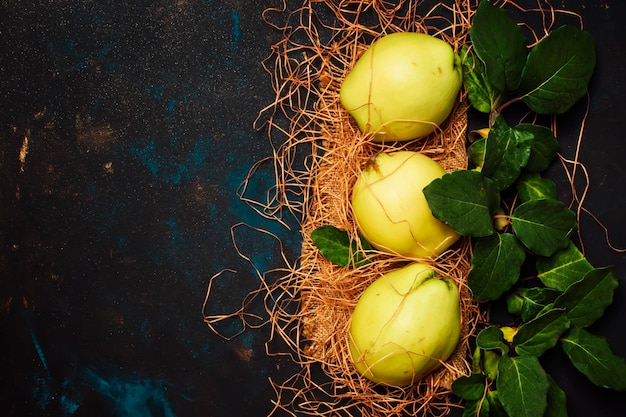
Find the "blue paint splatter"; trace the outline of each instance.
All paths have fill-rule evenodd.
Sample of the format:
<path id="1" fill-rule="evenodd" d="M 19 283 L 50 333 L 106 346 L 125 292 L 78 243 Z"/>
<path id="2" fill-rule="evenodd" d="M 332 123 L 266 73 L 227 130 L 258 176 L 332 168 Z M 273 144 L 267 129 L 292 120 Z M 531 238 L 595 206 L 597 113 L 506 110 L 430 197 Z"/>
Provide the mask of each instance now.
<path id="1" fill-rule="evenodd" d="M 175 417 L 175 414 L 167 398 L 167 385 L 162 381 L 152 381 L 148 379 L 143 379 L 129 378 L 125 380 L 114 378 L 105 379 L 92 371 L 88 371 L 87 377 L 97 391 L 106 398 L 111 401 L 116 412 L 119 417 L 129 416 L 130 417 L 154 417 L 158 416 L 169 417 Z"/>
<path id="2" fill-rule="evenodd" d="M 61 386 L 63 392 L 60 397 L 60 405 L 62 409 L 65 413 L 64 415 L 70 416 L 74 414 L 78 409 L 82 403 L 82 399 L 76 395 L 76 391 L 72 385 L 71 380 L 65 379 Z"/>
<path id="3" fill-rule="evenodd" d="M 139 157 L 142 162 L 152 175 L 155 176 L 159 173 L 159 165 L 155 155 L 156 155 L 156 148 L 154 140 L 149 140 L 143 147 L 139 148 L 131 148 L 131 154 Z"/>
<path id="4" fill-rule="evenodd" d="M 32 394 L 35 401 L 37 407 L 42 410 L 46 408 L 50 403 L 54 397 L 54 394 L 50 386 L 49 378 L 42 378 L 38 377 L 35 378 L 32 390 Z"/>
<path id="5" fill-rule="evenodd" d="M 45 356 L 43 350 L 36 337 L 33 330 L 31 329 L 30 333 L 35 349 L 43 367 L 46 372 L 47 375 L 50 376 L 50 374 Z"/>
<path id="6" fill-rule="evenodd" d="M 60 417 L 72 417 L 80 407 L 82 402 L 82 398 L 81 394 L 77 392 L 70 380 L 66 379 L 59 385 L 50 377 L 44 378 L 35 378 L 32 391 L 34 403 L 38 409 L 43 411 L 55 405 L 59 407 Z"/>
<path id="7" fill-rule="evenodd" d="M 236 50 L 238 46 L 241 37 L 240 24 L 240 17 L 239 12 L 235 9 L 233 9 L 231 15 L 232 15 L 233 27 L 233 50 Z"/>
<path id="8" fill-rule="evenodd" d="M 145 335 L 149 333 L 150 331 L 150 323 L 148 319 L 144 319 L 141 323 L 140 325 L 140 329 L 141 333 Z"/>
<path id="9" fill-rule="evenodd" d="M 214 203 L 210 203 L 209 206 L 209 213 L 210 213 L 209 217 L 213 219 L 216 219 L 222 216 L 222 210 L 221 208 L 218 204 Z"/>
<path id="10" fill-rule="evenodd" d="M 164 91 L 164 86 L 162 85 L 152 85 L 154 86 L 150 86 L 145 89 L 145 95 L 150 98 L 154 100 L 158 100 L 162 98 Z"/>
<path id="11" fill-rule="evenodd" d="M 178 251 L 178 245 L 183 243 L 185 239 L 178 226 L 175 213 L 167 220 L 166 223 L 169 229 L 170 233 L 170 241 L 171 245 L 170 250 L 170 256 L 173 256 L 175 258 Z"/>
<path id="12" fill-rule="evenodd" d="M 80 406 L 80 402 L 66 395 L 62 395 L 60 399 L 60 403 L 63 410 L 65 411 L 66 415 L 72 416 L 70 415 L 72 415 L 77 411 Z"/>
<path id="13" fill-rule="evenodd" d="M 99 60 L 105 60 L 106 58 L 109 54 L 112 48 L 111 46 L 107 45 L 98 50 L 97 53 L 97 55 L 96 55 Z"/>
<path id="14" fill-rule="evenodd" d="M 193 178 L 205 175 L 208 171 L 205 166 L 208 160 L 210 149 L 209 142 L 206 138 L 200 137 L 196 142 L 186 157 L 180 158 L 177 155 L 178 147 L 176 143 L 176 137 L 171 139 L 169 146 L 158 146 L 154 139 L 149 139 L 142 141 L 143 143 L 130 149 L 131 155 L 137 156 L 152 175 L 170 184 L 178 185 Z"/>
<path id="15" fill-rule="evenodd" d="M 117 241 L 117 245 L 118 249 L 123 250 L 127 249 L 128 247 L 128 240 L 126 237 L 122 236 L 118 236 Z"/>
<path id="16" fill-rule="evenodd" d="M 178 100 L 176 99 L 172 99 L 168 101 L 167 106 L 167 110 L 168 114 L 172 114 L 178 102 Z"/>

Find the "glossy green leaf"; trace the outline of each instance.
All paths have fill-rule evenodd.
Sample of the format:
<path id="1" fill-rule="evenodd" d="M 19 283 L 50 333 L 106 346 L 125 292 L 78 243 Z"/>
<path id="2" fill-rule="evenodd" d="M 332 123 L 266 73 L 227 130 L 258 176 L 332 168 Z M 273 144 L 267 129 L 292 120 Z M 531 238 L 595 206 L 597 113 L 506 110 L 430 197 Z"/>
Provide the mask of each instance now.
<path id="1" fill-rule="evenodd" d="M 480 138 L 472 143 L 467 149 L 468 159 L 470 163 L 477 167 L 482 167 L 484 162 L 485 150 L 486 138 Z"/>
<path id="2" fill-rule="evenodd" d="M 520 82 L 522 71 L 526 61 L 527 53 L 526 45 L 527 41 L 521 29 L 511 18 L 506 11 L 485 0 L 481 0 L 473 18 L 470 33 L 471 40 L 477 55 L 485 64 L 485 70 L 489 80 L 500 91 L 508 92 L 516 90 Z"/>
<path id="3" fill-rule="evenodd" d="M 423 191 L 433 215 L 449 225 L 455 230 L 462 235 L 479 237 L 491 235 L 495 232 L 492 217 L 497 196 L 490 182 L 479 172 L 471 170 L 458 170 L 446 174 L 430 183 Z"/>
<path id="4" fill-rule="evenodd" d="M 530 154 L 525 169 L 530 172 L 541 172 L 548 168 L 557 155 L 559 148 L 559 143 L 551 130 L 543 126 L 527 123 L 515 125 L 515 129 L 520 132 L 525 132 L 532 135 Z"/>
<path id="5" fill-rule="evenodd" d="M 525 130 L 519 130 L 515 127 L 511 128 L 506 122 L 502 116 L 498 116 L 490 130 L 486 139 L 484 163 L 481 170 L 482 174 L 491 179 L 497 191 L 504 190 L 513 184 L 520 174 L 521 170 L 527 163 L 530 156 L 530 151 L 533 138 L 533 134 Z"/>
<path id="6" fill-rule="evenodd" d="M 562 339 L 562 346 L 564 351 L 568 356 L 575 367 L 582 373 L 588 377 L 591 382 L 598 386 L 619 391 L 626 391 L 626 363 L 623 357 L 616 356 L 605 338 L 591 333 L 581 328 L 577 327 L 571 329 L 567 335 Z"/>
<path id="7" fill-rule="evenodd" d="M 557 188 L 555 182 L 547 178 L 543 178 L 537 173 L 523 172 L 517 180 L 516 187 L 521 203 L 536 199 L 557 199 Z"/>
<path id="8" fill-rule="evenodd" d="M 495 326 L 490 326 L 480 331 L 476 338 L 476 343 L 478 347 L 484 350 L 498 350 L 503 353 L 508 352 L 509 346 L 504 342 L 504 337 L 502 331 L 499 327 Z"/>
<path id="9" fill-rule="evenodd" d="M 501 402 L 510 417 L 532 417 L 543 416 L 547 406 L 547 395 L 549 388 L 548 378 L 537 357 L 533 356 L 522 356 L 510 357 L 506 355 L 500 359 L 496 384 Z"/>
<path id="10" fill-rule="evenodd" d="M 533 47 L 530 52 L 522 73 L 518 94 L 531 110 L 541 114 L 564 113 L 586 94 L 591 77 L 595 67 L 596 59 L 594 38 L 588 33 L 573 26 L 562 26 L 549 34 Z"/>
<path id="11" fill-rule="evenodd" d="M 453 393 L 460 398 L 468 401 L 479 400 L 484 397 L 486 386 L 486 378 L 484 374 L 480 373 L 474 373 L 469 376 L 462 376 L 453 381 L 451 388 Z"/>
<path id="12" fill-rule="evenodd" d="M 525 322 L 529 321 L 536 317 L 548 307 L 550 307 L 554 302 L 563 292 L 548 288 L 534 287 L 529 288 L 520 288 L 517 294 L 523 299 L 520 313 L 522 320 Z"/>
<path id="13" fill-rule="evenodd" d="M 482 350 L 482 367 L 484 373 L 490 381 L 494 381 L 497 379 L 498 367 L 499 361 L 502 355 L 500 350 Z M 508 345 L 507 348 L 508 351 Z"/>
<path id="14" fill-rule="evenodd" d="M 499 95 L 499 91 L 491 83 L 487 78 L 483 62 L 475 57 L 474 53 L 465 46 L 463 46 L 460 52 L 460 56 L 462 60 L 464 75 L 464 84 L 467 91 L 468 99 L 471 105 L 477 110 L 483 113 L 489 113 L 496 108 Z"/>
<path id="15" fill-rule="evenodd" d="M 347 231 L 342 230 L 330 225 L 326 225 L 316 228 L 311 234 L 311 238 L 314 244 L 323 256 L 332 262 L 340 266 L 361 266 L 369 261 L 365 252 L 359 249 L 358 242 L 351 240 Z M 368 250 L 372 249 L 368 242 L 362 239 L 361 242 L 363 250 Z"/>
<path id="16" fill-rule="evenodd" d="M 462 416 L 463 417 L 491 417 L 491 413 L 489 407 L 489 403 L 481 399 L 476 400 L 466 401 Z"/>
<path id="17" fill-rule="evenodd" d="M 592 266 L 574 243 L 570 241 L 567 247 L 556 252 L 550 257 L 537 259 L 536 264 L 539 279 L 545 286 L 559 290 L 564 291 L 572 284 L 582 279 L 586 273 L 594 269 Z"/>
<path id="18" fill-rule="evenodd" d="M 472 355 L 471 368 L 471 372 L 474 373 L 482 373 L 483 371 L 481 366 L 482 356 L 482 351 L 479 347 L 475 346 Z"/>
<path id="19" fill-rule="evenodd" d="M 515 234 L 526 247 L 534 253 L 543 256 L 550 256 L 558 250 L 566 247 L 569 243 L 570 236 L 577 226 L 576 214 L 561 202 L 553 199 L 535 199 L 526 202 L 517 207 L 512 214 L 512 223 Z"/>
<path id="20" fill-rule="evenodd" d="M 508 313 L 514 316 L 520 316 L 524 304 L 524 300 L 519 294 L 515 293 L 511 293 L 507 295 L 506 303 L 507 301 L 507 309 Z"/>
<path id="21" fill-rule="evenodd" d="M 568 417 L 567 406 L 567 400 L 565 392 L 561 389 L 553 378 L 548 374 L 549 387 L 547 395 L 547 407 L 543 417 Z"/>
<path id="22" fill-rule="evenodd" d="M 473 251 L 472 264 L 468 277 L 468 284 L 473 294 L 474 298 L 480 301 L 496 300 L 513 286 L 519 279 L 521 267 L 525 259 L 525 252 L 515 236 L 509 233 L 497 233 L 491 236 L 476 239 Z"/>
<path id="23" fill-rule="evenodd" d="M 487 402 L 489 405 L 489 417 L 509 417 L 501 402 L 497 391 L 488 391 L 487 396 Z"/>
<path id="24" fill-rule="evenodd" d="M 586 273 L 582 279 L 569 286 L 565 292 L 554 301 L 554 308 L 562 308 L 567 310 L 567 315 L 573 326 L 582 327 L 586 327 L 592 324 L 603 315 L 606 308 L 612 303 L 614 292 L 618 285 L 618 280 L 614 275 L 611 267 L 600 268 L 594 269 Z"/>
<path id="25" fill-rule="evenodd" d="M 516 353 L 520 355 L 527 355 L 540 356 L 546 351 L 556 345 L 561 335 L 569 328 L 570 323 L 567 317 L 565 309 L 551 309 L 529 321 L 521 325 L 518 330 L 513 339 Z"/>

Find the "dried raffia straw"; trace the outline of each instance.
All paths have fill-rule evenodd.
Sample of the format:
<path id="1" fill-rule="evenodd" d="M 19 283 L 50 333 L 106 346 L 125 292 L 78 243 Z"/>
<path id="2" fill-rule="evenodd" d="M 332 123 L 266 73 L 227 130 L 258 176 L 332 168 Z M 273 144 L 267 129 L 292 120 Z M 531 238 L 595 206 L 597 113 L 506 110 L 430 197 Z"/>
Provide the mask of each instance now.
<path id="1" fill-rule="evenodd" d="M 463 337 L 455 354 L 440 369 L 407 389 L 378 386 L 357 375 L 351 362 L 348 346 L 350 316 L 360 295 L 370 283 L 386 271 L 402 266 L 407 259 L 380 254 L 368 265 L 358 268 L 338 267 L 322 257 L 311 242 L 310 234 L 316 227 L 329 224 L 348 231 L 354 239 L 357 234 L 350 207 L 350 195 L 354 182 L 365 163 L 382 150 L 405 149 L 420 151 L 437 161 L 448 171 L 466 167 L 467 104 L 461 97 L 449 119 L 435 134 L 423 139 L 401 144 L 385 145 L 374 144 L 361 133 L 339 102 L 339 88 L 344 77 L 369 44 L 382 35 L 402 31 L 414 31 L 432 34 L 446 40 L 457 49 L 464 41 L 472 8 L 468 1 L 426 9 L 413 2 L 402 2 L 394 6 L 384 2 L 343 1 L 338 5 L 333 2 L 306 2 L 292 14 L 288 26 L 281 28 L 285 36 L 274 48 L 274 57 L 268 70 L 272 75 L 278 101 L 266 110 L 285 116 L 289 127 L 281 127 L 278 118 L 269 117 L 269 136 L 280 132 L 286 137 L 275 150 L 277 194 L 272 206 L 262 209 L 272 214 L 285 207 L 298 214 L 303 238 L 302 253 L 297 266 L 275 285 L 296 297 L 299 304 L 297 310 L 272 307 L 270 321 L 280 335 L 289 338 L 288 345 L 293 347 L 303 370 L 289 381 L 275 385 L 277 392 L 276 409 L 286 410 L 296 415 L 352 415 L 375 416 L 447 414 L 452 404 L 448 395 L 451 382 L 460 375 L 469 373 L 468 356 L 469 336 L 473 334 L 480 312 L 466 285 L 471 249 L 467 240 L 463 240 L 433 264 L 440 273 L 455 280 L 462 291 Z M 304 169 L 295 170 L 294 158 L 302 148 L 308 149 Z M 326 380 L 318 385 L 312 376 L 311 366 L 323 369 Z"/>
<path id="2" fill-rule="evenodd" d="M 447 171 L 466 168 L 467 103 L 462 94 L 450 118 L 433 134 L 426 138 L 393 145 L 374 144 L 362 134 L 339 102 L 339 90 L 342 80 L 364 50 L 376 39 L 386 34 L 404 31 L 428 33 L 448 41 L 458 51 L 461 45 L 467 44 L 471 17 L 477 6 L 478 0 L 457 0 L 437 3 L 427 7 L 423 1 L 409 0 L 393 2 L 378 0 L 304 0 L 301 6 L 289 13 L 285 0 L 282 8 L 265 10 L 264 18 L 284 35 L 272 48 L 272 55 L 263 63 L 271 76 L 277 100 L 260 112 L 258 123 L 264 122 L 273 147 L 272 162 L 277 186 L 268 192 L 266 202 L 246 200 L 244 183 L 239 195 L 262 215 L 282 222 L 282 212 L 289 211 L 298 219 L 303 239 L 301 255 L 295 266 L 288 266 L 275 281 L 269 283 L 261 273 L 262 287 L 247 296 L 241 309 L 231 315 L 239 317 L 246 325 L 246 304 L 257 295 L 263 296 L 273 339 L 280 339 L 293 351 L 289 353 L 302 370 L 283 383 L 272 382 L 276 395 L 273 414 L 280 410 L 294 416 L 390 416 L 447 415 L 457 405 L 450 393 L 451 382 L 459 376 L 469 374 L 470 337 L 476 334 L 478 323 L 487 321 L 466 285 L 472 251 L 469 239 L 463 239 L 431 264 L 442 274 L 455 280 L 461 290 L 462 339 L 455 353 L 441 368 L 406 389 L 375 385 L 357 374 L 351 362 L 348 346 L 350 316 L 361 293 L 383 273 L 406 264 L 409 260 L 378 253 L 371 263 L 358 268 L 338 267 L 322 257 L 312 243 L 309 235 L 316 227 L 329 224 L 348 231 L 354 239 L 358 236 L 349 205 L 352 186 L 364 164 L 380 151 L 402 149 L 419 151 L 438 161 Z M 551 24 L 554 10 L 540 11 L 544 27 Z M 225 319 L 228 315 L 204 316 L 208 326 Z M 287 23 L 278 25 L 271 20 L 288 14 Z"/>

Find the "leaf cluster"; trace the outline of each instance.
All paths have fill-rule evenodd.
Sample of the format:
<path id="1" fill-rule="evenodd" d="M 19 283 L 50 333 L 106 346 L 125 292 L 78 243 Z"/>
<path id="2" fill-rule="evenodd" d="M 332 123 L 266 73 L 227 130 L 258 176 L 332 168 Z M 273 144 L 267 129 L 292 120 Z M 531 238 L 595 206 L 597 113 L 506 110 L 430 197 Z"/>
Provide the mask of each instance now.
<path id="1" fill-rule="evenodd" d="M 596 63 L 595 45 L 593 37 L 587 32 L 572 26 L 564 25 L 552 31 L 531 48 L 527 47 L 527 40 L 518 24 L 512 20 L 505 10 L 493 5 L 489 0 L 481 0 L 473 18 L 470 34 L 472 48 L 464 47 L 461 52 L 465 73 L 465 84 L 470 102 L 476 109 L 484 113 L 498 114 L 504 108 L 515 101 L 522 101 L 533 111 L 539 114 L 560 114 L 566 112 L 585 94 Z"/>
<path id="2" fill-rule="evenodd" d="M 542 175 L 558 154 L 559 143 L 551 130 L 537 124 L 508 124 L 502 112 L 512 102 L 523 101 L 535 114 L 558 114 L 568 111 L 586 92 L 595 64 L 594 42 L 592 36 L 576 27 L 564 26 L 554 30 L 529 49 L 520 28 L 503 9 L 482 0 L 475 14 L 470 32 L 471 46 L 462 49 L 465 72 L 465 84 L 471 105 L 481 112 L 490 114 L 488 133 L 469 146 L 470 169 L 452 172 L 434 181 L 423 190 L 434 215 L 473 241 L 472 267 L 467 282 L 477 300 L 485 303 L 506 298 L 509 313 L 518 317 L 514 327 L 490 325 L 477 335 L 472 375 L 456 379 L 452 391 L 465 402 L 464 416 L 519 417 L 558 417 L 567 415 L 566 394 L 542 368 L 540 358 L 547 350 L 560 346 L 575 367 L 597 386 L 626 392 L 626 363 L 624 358 L 616 356 L 605 339 L 590 332 L 587 328 L 601 317 L 612 301 L 618 282 L 611 267 L 594 268 L 570 238 L 577 227 L 577 215 L 557 198 L 556 184 Z M 534 286 L 527 286 L 520 277 L 523 266 L 533 265 L 536 274 Z"/>
<path id="3" fill-rule="evenodd" d="M 566 394 L 543 368 L 539 357 L 559 344 L 574 366 L 593 383 L 602 387 L 626 392 L 626 363 L 623 358 L 615 355 L 606 339 L 589 331 L 588 327 L 598 319 L 612 300 L 613 291 L 617 286 L 617 281 L 611 268 L 594 268 L 587 264 L 586 273 L 581 269 L 573 275 L 558 281 L 560 286 L 581 276 L 563 291 L 552 287 L 533 287 L 512 295 L 509 304 L 511 312 L 521 315 L 522 324 L 515 328 L 491 325 L 483 329 L 477 336 L 471 375 L 458 378 L 452 385 L 453 392 L 467 402 L 463 416 L 529 417 L 534 416 L 554 417 L 567 416 Z M 561 261 L 568 259 L 582 259 L 576 247 L 571 245 L 557 255 Z M 561 266 L 544 271 L 547 275 L 564 273 L 562 264 L 555 262 Z M 565 269 L 573 270 L 578 267 L 566 263 Z"/>
<path id="4" fill-rule="evenodd" d="M 529 255 L 548 257 L 568 246 L 572 234 L 577 228 L 576 214 L 557 198 L 555 182 L 541 175 L 555 157 L 558 150 L 558 142 L 549 129 L 538 125 L 522 124 L 511 127 L 505 122 L 503 116 L 498 115 L 487 136 L 471 146 L 480 144 L 481 150 L 470 153 L 480 165 L 473 169 L 453 171 L 432 182 L 423 190 L 434 216 L 448 224 L 461 234 L 475 238 L 471 272 L 468 279 L 475 298 L 480 301 L 495 301 L 518 282 L 521 269 Z M 503 204 L 502 193 L 515 194 L 514 203 Z"/>

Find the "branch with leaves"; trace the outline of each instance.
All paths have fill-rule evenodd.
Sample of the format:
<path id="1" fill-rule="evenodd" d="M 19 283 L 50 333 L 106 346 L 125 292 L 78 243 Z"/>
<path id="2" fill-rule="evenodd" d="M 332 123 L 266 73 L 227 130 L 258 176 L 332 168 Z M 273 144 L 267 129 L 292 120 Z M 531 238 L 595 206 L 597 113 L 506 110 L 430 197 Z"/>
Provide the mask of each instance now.
<path id="1" fill-rule="evenodd" d="M 453 383 L 453 392 L 466 402 L 464 416 L 550 417 L 567 415 L 565 393 L 543 369 L 539 359 L 546 351 L 560 345 L 575 367 L 598 386 L 626 392 L 626 361 L 614 354 L 605 339 L 590 332 L 587 328 L 602 316 L 612 301 L 618 282 L 611 267 L 594 268 L 570 239 L 577 226 L 576 214 L 557 198 L 555 182 L 541 176 L 556 157 L 559 144 L 550 129 L 536 124 L 508 125 L 502 113 L 511 103 L 521 102 L 538 115 L 564 114 L 586 93 L 595 65 L 595 46 L 591 34 L 571 26 L 563 26 L 551 32 L 528 50 L 523 32 L 503 9 L 483 0 L 475 13 L 470 34 L 472 48 L 463 47 L 465 84 L 470 102 L 475 109 L 490 116 L 488 133 L 469 147 L 468 157 L 475 168 L 453 172 L 431 183 L 424 191 L 434 215 L 461 233 L 472 238 L 474 250 L 468 283 L 476 299 L 483 302 L 494 301 L 506 296 L 509 313 L 519 318 L 513 326 L 488 326 L 477 335 L 472 375 L 460 378 Z M 534 261 L 537 273 L 534 287 L 521 282 L 520 273 L 523 264 Z M 501 199 L 503 194 L 514 195 L 509 215 L 504 213 Z"/>

